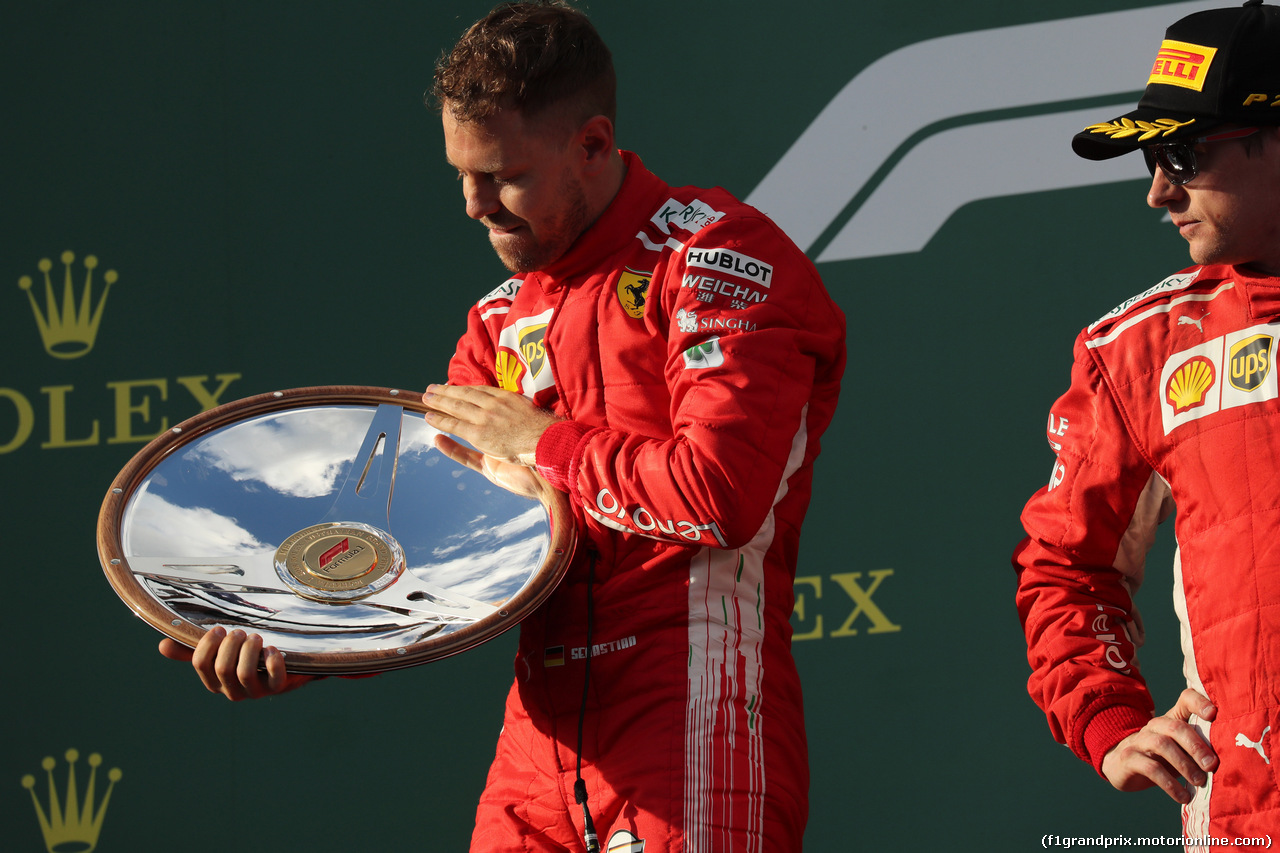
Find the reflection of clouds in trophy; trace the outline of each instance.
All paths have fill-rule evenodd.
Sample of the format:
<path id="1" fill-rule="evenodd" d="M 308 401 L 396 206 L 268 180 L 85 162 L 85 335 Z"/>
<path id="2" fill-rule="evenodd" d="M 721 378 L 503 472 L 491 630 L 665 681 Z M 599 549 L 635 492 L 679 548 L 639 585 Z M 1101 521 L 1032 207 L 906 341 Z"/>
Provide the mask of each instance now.
<path id="1" fill-rule="evenodd" d="M 520 536 L 534 527 L 545 529 L 546 512 L 540 506 L 536 506 L 497 525 L 488 525 L 488 514 L 477 515 L 465 525 L 464 531 L 447 536 L 442 544 L 433 549 L 432 556 L 438 559 L 447 557 L 460 550 L 477 551 L 486 551 L 497 547 L 505 541 Z M 537 535 L 542 536 L 541 529 Z"/>
<path id="2" fill-rule="evenodd" d="M 441 431 L 427 424 L 421 413 L 413 413 L 406 411 L 403 418 L 400 445 L 400 454 L 401 458 L 411 455 L 428 457 L 421 460 L 421 464 L 434 465 L 441 459 L 440 454 L 432 454 L 436 449 L 434 445 L 435 436 L 442 435 Z"/>
<path id="3" fill-rule="evenodd" d="M 238 424 L 232 428 L 218 431 L 193 446 L 186 456 L 226 473 L 237 482 L 256 481 L 279 493 L 299 497 L 318 497 L 332 493 L 339 478 L 358 451 L 372 418 L 371 410 L 335 408 L 304 413 L 288 412 Z"/>
<path id="4" fill-rule="evenodd" d="M 443 543 L 433 548 L 427 561 L 409 566 L 420 577 L 445 590 L 483 601 L 505 600 L 521 588 L 529 577 L 529 572 L 543 561 L 549 539 L 546 511 L 540 504 L 497 525 L 487 525 L 487 515 L 478 515 L 463 531 L 446 537 Z"/>
<path id="5" fill-rule="evenodd" d="M 532 569 L 540 564 L 546 551 L 546 537 L 536 536 L 491 550 L 474 552 L 442 563 L 434 563 L 415 568 L 420 577 L 445 591 L 472 599 L 497 604 L 507 600 L 521 589 L 529 579 Z"/>
<path id="6" fill-rule="evenodd" d="M 275 548 L 261 542 L 241 526 L 237 520 L 203 507 L 180 507 L 159 496 L 139 490 L 130 508 L 130 515 L 123 526 L 123 551 L 130 556 L 161 556 L 173 554 L 175 542 L 188 554 L 213 554 L 231 556 L 243 556 L 274 553 Z"/>

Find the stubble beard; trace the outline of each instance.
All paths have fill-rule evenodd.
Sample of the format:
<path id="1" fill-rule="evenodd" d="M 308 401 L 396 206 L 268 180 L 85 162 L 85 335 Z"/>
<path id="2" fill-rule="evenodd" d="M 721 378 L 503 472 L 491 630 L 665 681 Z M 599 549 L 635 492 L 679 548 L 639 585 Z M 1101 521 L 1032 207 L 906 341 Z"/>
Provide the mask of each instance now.
<path id="1" fill-rule="evenodd" d="M 559 194 L 563 204 L 560 214 L 544 228 L 541 237 L 535 237 L 531 232 L 515 240 L 505 241 L 501 238 L 491 238 L 491 244 L 503 265 L 512 273 L 526 273 L 544 269 L 567 253 L 577 239 L 588 227 L 588 212 L 585 192 L 580 182 L 568 177 L 562 184 Z"/>

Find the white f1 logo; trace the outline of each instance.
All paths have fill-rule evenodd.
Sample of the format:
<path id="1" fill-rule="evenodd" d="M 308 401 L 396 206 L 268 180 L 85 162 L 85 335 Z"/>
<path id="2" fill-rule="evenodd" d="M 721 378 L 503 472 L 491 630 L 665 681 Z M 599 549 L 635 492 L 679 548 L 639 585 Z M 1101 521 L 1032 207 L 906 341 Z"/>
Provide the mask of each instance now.
<path id="1" fill-rule="evenodd" d="M 1175 21 L 1195 11 L 1222 6 L 1199 0 L 947 36 L 916 43 L 882 57 L 856 75 L 829 103 L 746 200 L 772 217 L 804 251 L 818 250 L 818 263 L 920 251 L 958 208 L 980 199 L 1145 178 L 1142 159 L 1130 156 L 1094 163 L 1072 154 L 1069 138 L 1085 126 L 1133 109 L 1147 79 L 1164 30 Z M 1063 103 L 1114 96 L 1116 101 L 1082 110 L 1061 111 Z M 834 230 L 826 245 L 816 245 Z"/>

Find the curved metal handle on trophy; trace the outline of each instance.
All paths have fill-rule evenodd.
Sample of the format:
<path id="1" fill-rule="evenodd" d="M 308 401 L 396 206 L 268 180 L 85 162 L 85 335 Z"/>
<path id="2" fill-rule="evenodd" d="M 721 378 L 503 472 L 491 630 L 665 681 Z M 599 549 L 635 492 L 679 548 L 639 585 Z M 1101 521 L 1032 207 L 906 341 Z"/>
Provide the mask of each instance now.
<path id="1" fill-rule="evenodd" d="M 328 387 L 283 391 L 237 401 L 199 415 L 152 441 L 121 471 L 102 505 L 97 541 L 105 573 L 117 593 L 141 618 L 177 641 L 193 646 L 204 632 L 218 625 L 259 633 L 283 651 L 290 671 L 319 673 L 369 672 L 425 663 L 483 643 L 520 621 L 546 598 L 566 571 L 575 538 L 565 496 L 544 483 L 535 499 L 512 493 L 445 457 L 432 443 L 438 432 L 425 423 L 417 396 L 391 389 Z"/>

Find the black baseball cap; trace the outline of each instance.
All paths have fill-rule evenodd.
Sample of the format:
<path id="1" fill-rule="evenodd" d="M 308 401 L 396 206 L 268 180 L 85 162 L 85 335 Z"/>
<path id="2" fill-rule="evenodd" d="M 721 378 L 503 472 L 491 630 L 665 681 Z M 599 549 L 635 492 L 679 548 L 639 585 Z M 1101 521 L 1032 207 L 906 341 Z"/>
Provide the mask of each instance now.
<path id="1" fill-rule="evenodd" d="M 1247 0 L 1242 7 L 1210 10 L 1189 15 L 1167 28 L 1138 108 L 1109 122 L 1091 125 L 1073 137 L 1072 148 L 1079 156 L 1093 160 L 1109 159 L 1147 145 L 1203 136 L 1220 124 L 1280 125 L 1280 7 L 1262 4 L 1261 0 Z"/>

